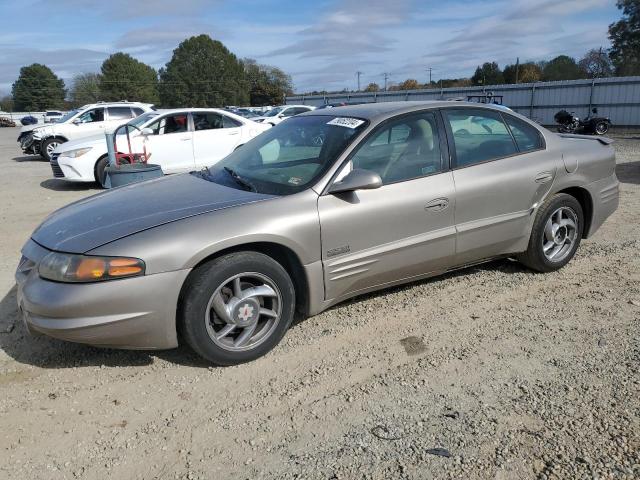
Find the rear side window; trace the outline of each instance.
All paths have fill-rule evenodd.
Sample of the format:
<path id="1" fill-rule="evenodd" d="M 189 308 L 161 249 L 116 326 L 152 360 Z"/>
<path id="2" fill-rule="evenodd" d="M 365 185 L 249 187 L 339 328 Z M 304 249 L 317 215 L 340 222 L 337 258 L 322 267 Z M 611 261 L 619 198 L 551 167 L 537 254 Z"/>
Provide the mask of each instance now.
<path id="1" fill-rule="evenodd" d="M 515 139 L 517 145 L 520 152 L 527 152 L 537 150 L 543 148 L 543 142 L 539 131 L 525 122 L 517 118 L 510 115 L 503 115 L 503 117 Z"/>
<path id="2" fill-rule="evenodd" d="M 223 128 L 234 128 L 241 127 L 242 123 L 232 118 L 225 115 L 223 115 Z"/>
<path id="3" fill-rule="evenodd" d="M 452 110 L 444 110 L 453 135 L 456 160 L 456 167 L 464 167 L 516 154 L 518 150 L 508 129 L 499 113 L 485 110 L 467 109 Z"/>
<path id="4" fill-rule="evenodd" d="M 134 116 L 136 116 L 136 117 L 144 113 L 144 111 L 143 109 L 138 107 L 135 107 L 131 110 L 133 110 Z"/>
<path id="5" fill-rule="evenodd" d="M 130 107 L 108 107 L 109 117 L 110 120 L 117 120 L 133 118 L 133 116 Z"/>

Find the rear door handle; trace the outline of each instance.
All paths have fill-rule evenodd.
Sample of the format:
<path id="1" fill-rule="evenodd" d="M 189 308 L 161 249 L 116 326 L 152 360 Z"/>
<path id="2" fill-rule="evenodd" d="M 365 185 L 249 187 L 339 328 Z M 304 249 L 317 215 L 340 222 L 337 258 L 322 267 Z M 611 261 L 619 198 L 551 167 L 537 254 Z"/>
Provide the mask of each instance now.
<path id="1" fill-rule="evenodd" d="M 237 131 L 232 131 L 228 133 L 230 134 L 228 135 L 236 135 L 240 133 Z"/>
<path id="2" fill-rule="evenodd" d="M 179 140 L 184 141 L 188 141 L 192 139 L 189 137 L 185 137 L 187 138 L 182 138 Z"/>
<path id="3" fill-rule="evenodd" d="M 439 198 L 431 201 L 426 204 L 425 209 L 426 210 L 432 212 L 438 212 L 443 210 L 447 208 L 449 201 L 447 198 Z"/>
<path id="4" fill-rule="evenodd" d="M 549 171 L 545 172 L 541 172 L 536 175 L 535 180 L 536 183 L 546 183 L 553 179 L 553 172 L 547 172 Z"/>

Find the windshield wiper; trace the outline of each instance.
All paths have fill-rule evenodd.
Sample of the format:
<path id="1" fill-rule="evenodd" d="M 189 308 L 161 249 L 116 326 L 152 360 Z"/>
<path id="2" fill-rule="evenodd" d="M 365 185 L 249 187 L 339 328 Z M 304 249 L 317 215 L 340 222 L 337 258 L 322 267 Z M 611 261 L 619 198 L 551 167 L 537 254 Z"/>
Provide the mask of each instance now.
<path id="1" fill-rule="evenodd" d="M 225 166 L 224 169 L 238 184 L 248 189 L 253 192 L 258 192 L 255 186 L 247 180 L 241 177 L 239 174 L 229 167 Z"/>

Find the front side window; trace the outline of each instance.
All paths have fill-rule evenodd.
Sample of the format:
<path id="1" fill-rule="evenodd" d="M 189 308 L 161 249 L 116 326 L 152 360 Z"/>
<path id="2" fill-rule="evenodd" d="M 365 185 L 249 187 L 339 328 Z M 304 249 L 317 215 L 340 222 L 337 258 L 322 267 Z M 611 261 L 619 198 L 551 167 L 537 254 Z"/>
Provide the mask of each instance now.
<path id="1" fill-rule="evenodd" d="M 515 140 L 520 152 L 527 152 L 537 150 L 543 148 L 543 143 L 541 135 L 537 129 L 523 121 L 510 115 L 505 115 L 503 116 Z"/>
<path id="2" fill-rule="evenodd" d="M 79 123 L 89 123 L 100 122 L 104 121 L 104 108 L 96 108 L 87 111 L 78 117 Z"/>
<path id="3" fill-rule="evenodd" d="M 147 127 L 152 130 L 154 135 L 159 135 L 188 132 L 188 116 L 184 113 L 179 114 L 168 115 L 154 122 Z"/>
<path id="4" fill-rule="evenodd" d="M 379 174 L 384 184 L 397 182 L 425 176 L 440 172 L 443 168 L 438 129 L 435 113 L 430 112 L 423 112 L 410 115 L 386 124 L 376 132 L 361 146 L 351 158 L 349 168 L 370 170 Z"/>
<path id="5" fill-rule="evenodd" d="M 109 107 L 108 110 L 110 120 L 114 120 L 129 119 L 133 117 L 130 107 Z"/>
<path id="6" fill-rule="evenodd" d="M 451 109 L 444 112 L 452 131 L 455 149 L 456 167 L 463 167 L 485 162 L 517 153 L 517 148 L 510 133 L 502 119 L 500 113 L 486 110 L 464 109 L 455 110 Z"/>
<path id="7" fill-rule="evenodd" d="M 304 190 L 320 178 L 335 162 L 339 156 L 367 125 L 366 120 L 356 119 L 344 119 L 340 117 L 319 115 L 293 118 L 270 129 L 251 140 L 209 169 L 208 180 L 235 188 L 252 189 L 262 193 L 277 195 L 288 195 Z"/>

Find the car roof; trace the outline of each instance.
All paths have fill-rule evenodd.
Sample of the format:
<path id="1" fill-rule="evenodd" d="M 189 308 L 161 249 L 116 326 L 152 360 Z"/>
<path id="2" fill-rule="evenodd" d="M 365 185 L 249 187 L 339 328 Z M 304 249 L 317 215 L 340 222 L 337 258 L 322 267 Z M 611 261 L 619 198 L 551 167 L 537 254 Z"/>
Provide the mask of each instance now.
<path id="1" fill-rule="evenodd" d="M 492 105 L 471 102 L 457 101 L 398 101 L 396 102 L 386 102 L 368 103 L 353 105 L 340 106 L 327 109 L 318 109 L 300 114 L 300 116 L 308 116 L 317 115 L 355 117 L 375 121 L 397 115 L 427 108 L 462 107 L 471 107 L 488 109 L 493 110 L 501 110 Z"/>

